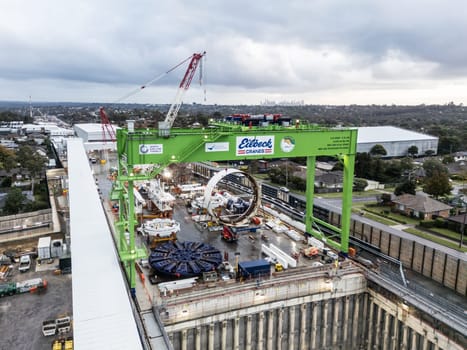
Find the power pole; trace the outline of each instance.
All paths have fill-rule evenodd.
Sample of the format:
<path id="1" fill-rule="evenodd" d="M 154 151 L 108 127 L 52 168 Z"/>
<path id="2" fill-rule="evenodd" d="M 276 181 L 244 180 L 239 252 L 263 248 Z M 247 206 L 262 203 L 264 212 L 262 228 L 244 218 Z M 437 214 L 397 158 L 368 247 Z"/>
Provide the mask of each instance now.
<path id="1" fill-rule="evenodd" d="M 463 205 L 464 206 L 465 206 L 466 211 L 464 212 L 463 221 L 461 225 L 460 236 L 459 248 L 462 248 L 463 244 L 463 240 L 465 228 L 467 216 L 467 202 L 462 201 Z"/>

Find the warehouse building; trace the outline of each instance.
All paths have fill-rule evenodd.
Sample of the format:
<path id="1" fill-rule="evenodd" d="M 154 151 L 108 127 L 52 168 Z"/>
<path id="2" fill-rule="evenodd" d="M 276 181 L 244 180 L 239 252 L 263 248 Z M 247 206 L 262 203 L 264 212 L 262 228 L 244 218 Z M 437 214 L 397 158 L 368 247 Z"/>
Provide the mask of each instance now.
<path id="1" fill-rule="evenodd" d="M 73 128 L 76 135 L 83 140 L 86 151 L 102 150 L 106 149 L 109 150 L 116 150 L 116 141 L 111 141 L 111 137 L 109 133 L 110 129 L 103 127 L 103 125 L 99 123 L 82 123 L 80 124 L 75 124 Z M 112 125 L 113 132 L 116 134 L 117 126 Z"/>
<path id="2" fill-rule="evenodd" d="M 418 150 L 417 155 L 436 154 L 438 146 L 438 138 L 433 136 L 428 135 L 395 127 L 391 126 L 378 126 L 374 127 L 358 127 L 357 153 L 369 153 L 372 148 L 373 147 L 378 144 L 383 146 L 388 154 L 384 157 L 403 157 L 408 155 L 408 149 L 412 146 L 416 146 Z"/>

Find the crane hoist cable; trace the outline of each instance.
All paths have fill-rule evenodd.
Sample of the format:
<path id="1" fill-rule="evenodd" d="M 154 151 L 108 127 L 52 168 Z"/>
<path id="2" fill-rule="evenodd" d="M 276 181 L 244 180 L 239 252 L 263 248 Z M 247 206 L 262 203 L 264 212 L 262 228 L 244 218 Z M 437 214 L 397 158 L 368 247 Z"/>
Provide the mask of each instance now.
<path id="1" fill-rule="evenodd" d="M 205 68 L 206 64 L 206 55 L 203 55 L 203 56 L 199 64 L 200 64 L 199 75 L 199 82 L 200 86 L 203 86 L 204 102 L 208 101 L 207 100 L 206 95 L 206 83 L 205 85 L 206 79 L 206 73 Z"/>
<path id="2" fill-rule="evenodd" d="M 205 57 L 206 52 L 201 53 L 195 53 L 163 73 L 150 80 L 138 88 L 133 90 L 112 103 L 113 104 L 119 103 L 134 95 L 144 89 L 187 62 L 190 61 L 189 65 L 179 86 L 179 89 L 175 100 L 170 107 L 164 122 L 160 122 L 162 132 L 165 136 L 169 135 L 169 131 L 177 115 L 182 102 L 182 98 L 183 94 L 189 87 L 194 74 L 199 63 L 200 65 L 200 85 L 202 85 L 203 76 L 202 61 L 203 57 Z M 107 131 L 111 140 L 115 140 L 115 132 L 112 133 L 113 129 L 111 128 L 110 121 L 105 111 L 104 107 L 100 107 L 99 112 L 101 116 L 103 131 L 103 136 L 105 140 L 105 131 Z M 206 90 L 204 90 L 204 97 L 206 101 Z M 111 131 L 108 130 L 108 125 L 110 125 Z"/>
<path id="3" fill-rule="evenodd" d="M 165 72 L 160 74 L 142 85 L 123 96 L 112 103 L 119 103 L 134 95 L 151 85 L 155 82 L 159 80 L 185 63 L 189 60 L 192 59 L 192 55 L 187 58 L 176 65 Z"/>

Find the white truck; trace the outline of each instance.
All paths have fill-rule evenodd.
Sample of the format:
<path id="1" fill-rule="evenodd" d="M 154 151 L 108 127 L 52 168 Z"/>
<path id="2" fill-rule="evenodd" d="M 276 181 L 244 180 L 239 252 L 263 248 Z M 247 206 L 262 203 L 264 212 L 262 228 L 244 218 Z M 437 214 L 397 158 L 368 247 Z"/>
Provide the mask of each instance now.
<path id="1" fill-rule="evenodd" d="M 30 255 L 23 255 L 20 257 L 19 264 L 19 271 L 22 272 L 26 272 L 30 270 L 31 266 L 31 260 Z"/>

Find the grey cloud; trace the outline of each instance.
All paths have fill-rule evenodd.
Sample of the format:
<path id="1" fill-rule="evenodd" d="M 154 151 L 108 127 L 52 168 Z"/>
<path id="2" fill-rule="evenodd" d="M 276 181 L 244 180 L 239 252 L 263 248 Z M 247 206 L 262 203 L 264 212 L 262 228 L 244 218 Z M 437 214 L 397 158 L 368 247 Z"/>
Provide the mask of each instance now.
<path id="1" fill-rule="evenodd" d="M 0 18 L 0 74 L 1 78 L 14 80 L 35 79 L 55 79 L 114 85 L 127 84 L 137 86 L 160 74 L 196 51 L 208 51 L 206 71 L 208 82 L 218 86 L 232 86 L 255 90 L 262 89 L 291 91 L 329 89 L 361 75 L 378 83 L 378 79 L 400 79 L 409 74 L 411 65 L 421 64 L 422 68 L 433 64 L 432 68 L 414 70 L 414 79 L 426 74 L 428 79 L 446 79 L 467 75 L 467 49 L 464 44 L 467 35 L 466 6 L 460 1 L 389 1 L 356 0 L 349 2 L 333 0 L 313 0 L 272 2 L 267 0 L 226 2 L 211 0 L 196 2 L 185 0 L 161 2 L 148 1 L 98 1 L 84 0 L 73 4 L 55 0 L 44 1 L 40 4 L 31 4 L 24 0 L 18 0 L 12 4 L 7 4 Z M 398 70 L 383 69 L 388 52 L 399 51 L 409 67 Z M 184 72 L 180 69 L 157 82 L 156 86 L 175 86 Z M 347 60 L 335 59 L 336 54 L 346 56 Z M 307 55 L 319 55 L 323 57 L 314 58 Z"/>

